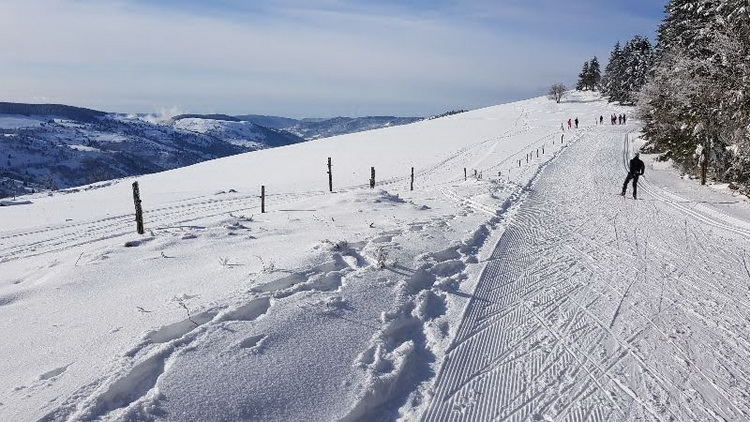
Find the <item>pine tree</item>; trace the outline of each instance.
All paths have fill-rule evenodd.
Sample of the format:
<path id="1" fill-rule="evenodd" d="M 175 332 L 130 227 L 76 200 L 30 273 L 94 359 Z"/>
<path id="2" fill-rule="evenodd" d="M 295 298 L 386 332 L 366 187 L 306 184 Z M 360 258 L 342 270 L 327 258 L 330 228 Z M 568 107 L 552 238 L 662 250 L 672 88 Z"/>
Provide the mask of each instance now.
<path id="1" fill-rule="evenodd" d="M 651 69 L 653 64 L 653 57 L 651 44 L 646 38 L 636 35 L 633 39 L 628 42 L 623 49 L 622 54 L 622 60 L 623 72 L 620 76 L 621 90 L 615 100 L 627 104 L 634 104 L 636 97 L 638 91 L 645 85 L 647 76 Z"/>
<path id="2" fill-rule="evenodd" d="M 709 172 L 717 179 L 747 183 L 750 179 L 750 128 L 746 125 L 750 115 L 750 13 L 747 0 L 702 1 L 672 0 L 666 7 L 667 15 L 658 32 L 657 58 L 653 76 L 643 90 L 639 103 L 639 113 L 643 119 L 645 133 L 651 148 L 676 162 L 686 171 L 700 174 L 704 184 Z"/>
<path id="3" fill-rule="evenodd" d="M 596 56 L 594 56 L 590 62 L 586 80 L 588 86 L 592 91 L 596 91 L 599 86 L 600 86 L 602 77 L 601 74 L 600 65 Z"/>
<path id="4" fill-rule="evenodd" d="M 579 78 L 575 89 L 580 91 L 583 90 L 587 89 L 587 79 L 590 71 L 589 68 L 589 63 L 590 62 L 586 61 L 583 66 L 582 70 L 579 74 Z"/>
<path id="5" fill-rule="evenodd" d="M 660 50 L 673 50 L 679 48 L 690 57 L 704 57 L 709 54 L 708 45 L 712 36 L 711 31 L 717 28 L 714 19 L 717 6 L 727 1 L 705 0 L 671 0 L 665 7 L 666 16 L 664 21 L 658 29 L 657 40 Z"/>
<path id="6" fill-rule="evenodd" d="M 618 41 L 611 54 L 610 61 L 605 70 L 605 75 L 603 79 L 603 90 L 605 95 L 609 96 L 609 101 L 624 104 L 633 104 L 636 98 L 637 92 L 642 88 L 653 65 L 653 54 L 651 44 L 646 38 L 637 35 L 621 49 Z"/>
<path id="7" fill-rule="evenodd" d="M 623 73 L 622 58 L 622 50 L 619 40 L 615 45 L 612 51 L 607 65 L 605 68 L 605 73 L 602 79 L 602 90 L 604 94 L 610 97 L 610 103 L 613 96 L 618 96 L 619 88 L 618 82 Z"/>

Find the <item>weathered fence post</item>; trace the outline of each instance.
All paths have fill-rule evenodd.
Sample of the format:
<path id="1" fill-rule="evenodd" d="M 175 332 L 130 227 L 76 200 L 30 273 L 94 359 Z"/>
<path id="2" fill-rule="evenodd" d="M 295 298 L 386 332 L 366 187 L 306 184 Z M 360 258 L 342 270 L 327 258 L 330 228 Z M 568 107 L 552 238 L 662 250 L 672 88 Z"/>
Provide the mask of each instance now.
<path id="1" fill-rule="evenodd" d="M 545 154 L 545 148 L 546 147 L 542 146 L 542 154 Z"/>
<path id="2" fill-rule="evenodd" d="M 467 179 L 467 168 L 464 168 L 464 170 L 465 182 Z"/>
<path id="3" fill-rule="evenodd" d="M 410 190 L 413 191 L 414 189 L 414 167 L 411 167 L 411 177 Z"/>
<path id="4" fill-rule="evenodd" d="M 537 147 L 536 152 L 536 157 L 539 158 L 539 150 Z"/>
<path id="5" fill-rule="evenodd" d="M 564 134 L 562 134 L 561 137 L 561 143 L 564 143 Z"/>
<path id="6" fill-rule="evenodd" d="M 328 161 L 327 165 L 328 169 L 329 187 L 329 191 L 331 192 L 333 191 L 332 184 L 332 166 L 331 157 L 328 157 Z"/>
<path id="7" fill-rule="evenodd" d="M 143 215 L 141 202 L 142 202 L 140 198 L 138 182 L 137 181 L 132 184 L 134 202 L 135 206 L 135 210 L 137 227 L 137 232 L 140 234 L 144 234 L 145 230 L 144 231 Z"/>
<path id="8" fill-rule="evenodd" d="M 373 167 L 371 167 L 371 171 L 370 186 L 371 189 L 375 187 L 375 168 Z"/>
<path id="9" fill-rule="evenodd" d="M 333 173 L 331 170 L 331 157 L 328 157 L 328 190 L 329 192 L 333 192 Z"/>
<path id="10" fill-rule="evenodd" d="M 518 163 L 518 167 L 521 167 L 521 161 L 519 158 Z"/>
<path id="11" fill-rule="evenodd" d="M 261 187 L 261 213 L 265 213 L 265 187 L 263 184 Z"/>

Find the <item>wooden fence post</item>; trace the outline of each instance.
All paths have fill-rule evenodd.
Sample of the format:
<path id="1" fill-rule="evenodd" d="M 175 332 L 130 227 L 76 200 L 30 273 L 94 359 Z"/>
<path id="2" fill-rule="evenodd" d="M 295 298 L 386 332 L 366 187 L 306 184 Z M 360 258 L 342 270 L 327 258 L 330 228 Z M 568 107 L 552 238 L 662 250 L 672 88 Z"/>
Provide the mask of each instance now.
<path id="1" fill-rule="evenodd" d="M 410 190 L 413 191 L 414 189 L 414 167 L 411 167 L 411 177 Z"/>
<path id="2" fill-rule="evenodd" d="M 467 179 L 467 168 L 464 168 L 464 170 L 465 182 Z"/>
<path id="3" fill-rule="evenodd" d="M 265 187 L 263 184 L 261 187 L 261 213 L 265 213 Z"/>
<path id="4" fill-rule="evenodd" d="M 561 143 L 564 143 L 564 134 L 562 134 L 561 137 Z"/>
<path id="5" fill-rule="evenodd" d="M 328 161 L 327 165 L 328 169 L 329 187 L 329 191 L 331 192 L 333 191 L 332 184 L 332 166 L 331 157 L 328 157 Z"/>
<path id="6" fill-rule="evenodd" d="M 371 189 L 375 187 L 375 168 L 373 167 L 371 167 L 371 171 L 370 186 Z"/>
<path id="7" fill-rule="evenodd" d="M 142 202 L 140 198 L 138 182 L 136 180 L 132 185 L 135 208 L 137 228 L 137 232 L 140 234 L 144 234 L 145 230 L 144 231 L 143 215 L 141 202 Z"/>

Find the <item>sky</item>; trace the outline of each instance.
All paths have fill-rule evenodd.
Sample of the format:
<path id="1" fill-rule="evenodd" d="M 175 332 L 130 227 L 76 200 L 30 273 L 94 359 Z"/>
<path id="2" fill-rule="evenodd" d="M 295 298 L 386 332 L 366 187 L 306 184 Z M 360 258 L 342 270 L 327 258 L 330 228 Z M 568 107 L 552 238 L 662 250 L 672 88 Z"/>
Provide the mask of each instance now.
<path id="1" fill-rule="evenodd" d="M 385 0 L 376 2 L 360 0 L 278 0 L 256 1 L 226 0 L 5 0 L 0 7 L 0 101 L 65 104 L 113 112 L 265 114 L 299 118 L 378 115 L 427 116 L 458 109 L 474 109 L 545 94 L 551 84 L 560 82 L 573 87 L 584 62 L 597 55 L 603 68 L 616 41 L 625 42 L 638 34 L 653 40 L 667 0 L 639 0 L 624 2 L 538 0 Z"/>

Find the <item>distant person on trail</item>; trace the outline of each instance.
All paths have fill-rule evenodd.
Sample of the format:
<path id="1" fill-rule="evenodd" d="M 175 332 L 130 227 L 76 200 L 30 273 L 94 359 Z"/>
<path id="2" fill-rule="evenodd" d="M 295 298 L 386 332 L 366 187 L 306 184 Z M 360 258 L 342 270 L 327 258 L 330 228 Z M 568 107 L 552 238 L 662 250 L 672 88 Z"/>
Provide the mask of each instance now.
<path id="1" fill-rule="evenodd" d="M 604 116 L 600 115 L 599 120 L 599 124 L 602 125 L 603 125 L 603 117 Z"/>
<path id="2" fill-rule="evenodd" d="M 568 119 L 567 122 L 568 128 L 570 129 L 572 125 L 571 124 L 571 119 Z"/>
<path id="3" fill-rule="evenodd" d="M 576 116 L 574 123 L 575 121 L 575 127 L 578 128 L 579 122 L 578 118 Z"/>
<path id="4" fill-rule="evenodd" d="M 645 166 L 643 162 L 639 157 L 639 152 L 636 152 L 634 158 L 631 159 L 629 165 L 629 171 L 623 184 L 622 189 L 621 196 L 625 196 L 628 182 L 632 179 L 633 193 L 633 199 L 637 199 L 637 184 L 639 176 L 644 175 Z"/>

